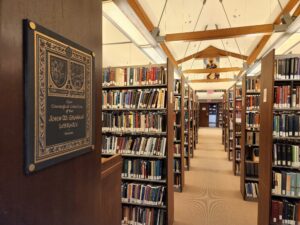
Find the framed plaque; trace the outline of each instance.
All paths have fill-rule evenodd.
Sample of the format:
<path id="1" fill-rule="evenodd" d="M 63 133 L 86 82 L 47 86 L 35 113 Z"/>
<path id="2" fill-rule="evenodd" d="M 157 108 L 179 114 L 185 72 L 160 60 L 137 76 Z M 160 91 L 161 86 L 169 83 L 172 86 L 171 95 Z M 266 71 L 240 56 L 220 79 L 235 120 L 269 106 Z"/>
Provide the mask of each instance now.
<path id="1" fill-rule="evenodd" d="M 25 82 L 25 172 L 28 174 L 45 168 L 63 161 L 86 153 L 94 149 L 94 114 L 95 104 L 93 82 L 94 84 L 94 56 L 93 52 L 29 20 L 24 20 L 24 60 Z"/>

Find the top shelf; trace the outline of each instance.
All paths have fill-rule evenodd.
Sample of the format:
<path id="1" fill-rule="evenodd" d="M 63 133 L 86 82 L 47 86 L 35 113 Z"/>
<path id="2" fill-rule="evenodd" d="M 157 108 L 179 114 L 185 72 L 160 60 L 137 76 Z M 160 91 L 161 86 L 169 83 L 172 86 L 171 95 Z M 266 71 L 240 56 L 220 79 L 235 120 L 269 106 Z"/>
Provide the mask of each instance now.
<path id="1" fill-rule="evenodd" d="M 161 88 L 167 88 L 167 84 L 155 84 L 151 85 L 138 85 L 122 86 L 104 86 L 103 85 L 102 90 L 113 90 L 134 89 L 144 89 Z"/>

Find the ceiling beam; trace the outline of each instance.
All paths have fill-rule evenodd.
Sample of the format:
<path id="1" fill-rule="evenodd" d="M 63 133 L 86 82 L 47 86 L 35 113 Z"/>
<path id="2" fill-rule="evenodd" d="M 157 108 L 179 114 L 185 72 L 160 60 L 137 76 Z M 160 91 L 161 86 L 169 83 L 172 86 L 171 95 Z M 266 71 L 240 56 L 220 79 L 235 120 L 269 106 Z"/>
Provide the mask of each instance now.
<path id="1" fill-rule="evenodd" d="M 249 56 L 247 60 L 247 64 L 250 65 L 256 60 L 258 56 L 261 52 L 270 38 L 272 36 L 269 34 L 263 36 L 257 45 L 253 50 Z M 289 1 L 280 13 L 276 18 L 273 24 L 276 25 L 277 25 L 281 23 L 281 17 L 285 14 L 290 12 L 299 2 L 299 0 L 289 0 Z"/>
<path id="2" fill-rule="evenodd" d="M 127 0 L 128 3 L 139 18 L 145 26 L 149 32 L 152 32 L 154 28 L 154 26 L 150 19 L 146 13 L 143 8 L 138 1 L 139 0 Z M 164 43 L 160 43 L 160 45 L 163 50 L 167 56 L 174 65 L 176 67 L 178 66 L 177 62 L 174 57 L 171 53 L 169 49 L 165 43 L 163 42 Z"/>
<path id="3" fill-rule="evenodd" d="M 179 60 L 177 60 L 177 63 L 180 64 L 191 59 L 195 58 L 199 59 L 204 58 L 225 57 L 232 56 L 230 57 L 238 58 L 244 60 L 245 60 L 249 57 L 247 56 L 236 53 L 220 49 L 217 48 L 213 46 L 210 46 L 205 49 L 196 53 L 190 55 L 183 58 Z"/>
<path id="4" fill-rule="evenodd" d="M 205 83 L 220 82 L 227 82 L 236 81 L 236 79 L 224 78 L 222 79 L 204 79 L 194 80 L 190 80 L 189 83 Z"/>
<path id="5" fill-rule="evenodd" d="M 238 27 L 219 29 L 202 31 L 190 32 L 180 33 L 166 34 L 165 39 L 165 41 L 203 41 L 207 40 L 224 39 L 229 38 L 240 37 L 248 35 L 261 34 L 270 34 L 272 33 L 274 29 L 274 25 L 272 24 L 264 24 L 262 25 L 246 26 L 242 27 Z"/>
<path id="6" fill-rule="evenodd" d="M 200 73 L 217 73 L 226 72 L 239 71 L 242 69 L 238 67 L 230 67 L 228 68 L 223 68 L 207 69 L 194 69 L 184 70 L 183 73 L 193 73 L 191 74 Z"/>
<path id="7" fill-rule="evenodd" d="M 300 5 L 298 5 L 298 6 L 294 12 L 292 16 L 294 17 L 298 17 L 300 14 Z"/>

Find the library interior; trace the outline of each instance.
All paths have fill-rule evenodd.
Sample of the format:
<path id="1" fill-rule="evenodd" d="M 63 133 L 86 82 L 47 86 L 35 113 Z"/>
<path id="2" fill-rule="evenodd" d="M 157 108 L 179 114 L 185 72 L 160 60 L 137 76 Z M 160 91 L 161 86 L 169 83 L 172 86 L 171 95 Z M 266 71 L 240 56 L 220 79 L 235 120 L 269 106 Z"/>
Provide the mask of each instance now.
<path id="1" fill-rule="evenodd" d="M 0 70 L 1 78 L 0 151 L 0 225 L 300 225 L 300 0 L 8 0 L 0 0 Z"/>

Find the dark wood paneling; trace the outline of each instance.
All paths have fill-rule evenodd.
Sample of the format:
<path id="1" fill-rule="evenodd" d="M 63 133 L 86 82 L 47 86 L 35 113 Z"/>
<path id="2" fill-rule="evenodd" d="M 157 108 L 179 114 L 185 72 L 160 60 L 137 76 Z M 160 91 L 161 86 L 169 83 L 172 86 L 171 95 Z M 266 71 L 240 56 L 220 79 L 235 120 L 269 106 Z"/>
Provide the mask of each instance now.
<path id="1" fill-rule="evenodd" d="M 260 133 L 259 137 L 260 143 L 260 147 L 259 180 L 259 189 L 258 212 L 258 225 L 269 225 L 270 223 L 269 219 L 270 219 L 271 190 L 272 166 L 272 148 L 273 142 L 272 138 L 273 122 L 273 94 L 274 72 L 274 49 L 265 57 L 262 60 L 260 84 L 261 88 L 260 103 L 260 121 L 264 121 L 260 125 Z"/>
<path id="2" fill-rule="evenodd" d="M 172 63 L 168 60 L 167 66 L 168 76 L 168 94 L 167 115 L 167 120 L 168 118 L 167 127 L 167 162 L 168 166 L 167 167 L 167 192 L 168 220 L 168 225 L 172 225 L 174 220 L 174 190 L 173 186 L 174 182 L 173 170 L 174 158 L 174 107 L 174 68 Z"/>
<path id="3" fill-rule="evenodd" d="M 22 20 L 28 18 L 95 52 L 96 56 L 96 64 L 95 69 L 97 93 L 101 94 L 101 70 L 102 54 L 101 45 L 102 41 L 101 30 L 101 2 L 96 0 L 68 0 L 60 1 L 38 0 L 0 0 L 0 44 L 1 48 L 0 55 L 0 72 L 1 76 L 0 89 L 0 100 L 1 104 L 0 121 L 2 128 L 0 132 L 0 163 L 1 167 L 0 174 L 0 224 L 11 225 L 53 225 L 57 224 L 70 225 L 101 225 L 100 196 L 101 181 L 100 176 L 100 165 L 96 151 L 59 164 L 30 176 L 25 176 L 23 168 L 24 156 L 24 107 L 23 48 Z M 96 120 L 96 149 L 100 151 L 101 140 L 100 107 L 97 107 Z M 97 96 L 97 106 L 101 105 L 101 98 Z"/>
<path id="4" fill-rule="evenodd" d="M 122 216 L 121 195 L 121 181 L 122 163 L 122 159 L 121 155 L 115 155 L 109 158 L 102 158 L 101 179 L 102 186 L 101 197 L 101 212 L 106 212 L 102 214 L 101 220 L 102 224 L 121 225 Z"/>
<path id="5" fill-rule="evenodd" d="M 199 121 L 200 127 L 208 127 L 209 125 L 209 103 L 200 103 L 200 116 Z"/>

